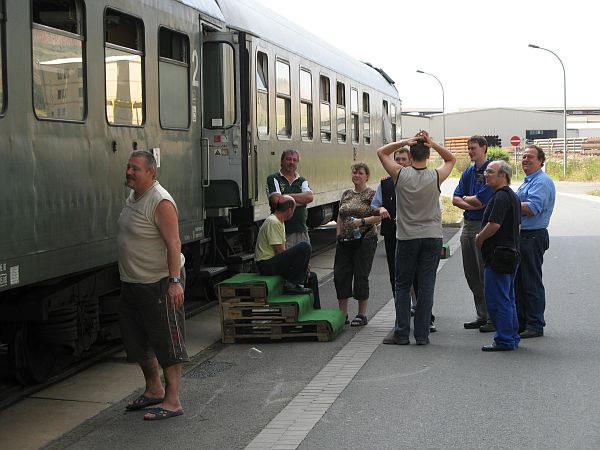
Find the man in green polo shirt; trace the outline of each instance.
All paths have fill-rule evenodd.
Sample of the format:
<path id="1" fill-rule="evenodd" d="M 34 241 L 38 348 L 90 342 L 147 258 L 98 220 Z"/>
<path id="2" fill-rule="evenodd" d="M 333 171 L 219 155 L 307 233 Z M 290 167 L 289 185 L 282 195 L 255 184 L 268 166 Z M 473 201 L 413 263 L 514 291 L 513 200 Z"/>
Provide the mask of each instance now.
<path id="1" fill-rule="evenodd" d="M 299 242 L 306 241 L 310 242 L 306 223 L 307 217 L 307 205 L 313 201 L 313 193 L 306 179 L 298 175 L 297 170 L 300 157 L 296 150 L 284 150 L 281 156 L 281 170 L 268 176 L 266 188 L 268 198 L 271 206 L 277 203 L 282 195 L 289 195 L 296 201 L 296 208 L 292 217 L 285 223 L 286 233 L 286 242 L 288 249 Z"/>

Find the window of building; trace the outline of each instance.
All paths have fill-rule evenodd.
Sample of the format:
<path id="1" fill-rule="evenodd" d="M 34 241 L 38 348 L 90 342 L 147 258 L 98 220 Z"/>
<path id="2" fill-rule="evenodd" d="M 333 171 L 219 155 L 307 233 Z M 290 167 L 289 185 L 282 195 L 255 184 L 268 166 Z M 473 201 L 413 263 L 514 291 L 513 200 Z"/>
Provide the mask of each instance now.
<path id="1" fill-rule="evenodd" d="M 337 82 L 336 87 L 336 117 L 337 129 L 338 143 L 346 143 L 347 139 L 346 124 L 346 96 L 345 87 L 344 83 Z"/>
<path id="2" fill-rule="evenodd" d="M 85 111 L 85 97 L 78 97 L 79 90 L 84 88 L 84 79 L 75 75 L 83 70 L 83 58 L 85 38 L 83 4 L 78 0 L 62 0 L 58 1 L 42 0 L 32 0 L 32 51 L 33 101 L 36 117 L 44 119 L 83 120 L 84 116 L 80 111 Z"/>
<path id="3" fill-rule="evenodd" d="M 323 142 L 331 142 L 331 95 L 330 80 L 327 76 L 320 75 L 320 108 L 321 140 Z"/>
<path id="4" fill-rule="evenodd" d="M 363 136 L 365 144 L 371 144 L 370 123 L 370 101 L 369 94 L 363 91 L 363 102 L 362 106 L 363 116 Z"/>
<path id="5" fill-rule="evenodd" d="M 555 129 L 553 130 L 526 130 L 526 140 L 545 139 L 550 139 L 557 138 L 557 130 Z"/>
<path id="6" fill-rule="evenodd" d="M 269 133 L 269 98 L 268 57 L 267 53 L 257 52 L 256 69 L 256 87 L 257 109 L 256 113 L 257 131 L 259 136 L 267 136 Z"/>
<path id="7" fill-rule="evenodd" d="M 300 108 L 301 130 L 301 136 L 303 140 L 313 140 L 313 111 L 312 88 L 312 74 L 308 70 L 302 69 L 300 71 Z"/>
<path id="8" fill-rule="evenodd" d="M 119 125 L 141 126 L 144 121 L 144 96 L 143 73 L 144 51 L 144 35 L 143 22 L 139 19 L 111 9 L 106 9 L 104 20 L 105 24 L 105 74 L 106 96 L 106 112 L 108 124 Z"/>
<path id="9" fill-rule="evenodd" d="M 277 59 L 276 64 L 276 89 L 277 93 L 276 102 L 276 119 L 277 133 L 278 137 L 291 138 L 292 133 L 291 114 L 291 95 L 290 72 L 290 68 L 289 63 Z"/>
<path id="10" fill-rule="evenodd" d="M 187 128 L 189 124 L 190 110 L 189 103 L 189 40 L 187 35 L 160 26 L 159 31 L 159 79 L 160 123 L 163 128 Z"/>
<path id="11" fill-rule="evenodd" d="M 358 111 L 359 113 L 358 98 L 358 92 L 356 88 L 351 88 L 351 124 L 352 142 L 356 144 L 359 143 L 359 116 Z"/>
<path id="12" fill-rule="evenodd" d="M 226 128 L 232 126 L 235 122 L 236 115 L 235 66 L 235 51 L 229 43 L 221 42 L 206 42 L 203 48 L 203 84 L 204 100 L 203 104 L 204 112 L 204 128 Z"/>
<path id="13" fill-rule="evenodd" d="M 393 102 L 390 106 L 391 108 L 390 116 L 391 126 L 391 138 L 393 142 L 397 141 L 398 138 L 397 133 L 397 123 L 396 106 Z"/>

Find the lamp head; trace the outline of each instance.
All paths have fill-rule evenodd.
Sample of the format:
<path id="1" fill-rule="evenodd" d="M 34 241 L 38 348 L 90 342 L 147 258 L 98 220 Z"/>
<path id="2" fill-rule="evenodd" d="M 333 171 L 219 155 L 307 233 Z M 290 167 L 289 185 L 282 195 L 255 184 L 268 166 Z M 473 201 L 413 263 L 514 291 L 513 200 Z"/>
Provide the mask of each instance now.
<path id="1" fill-rule="evenodd" d="M 528 47 L 537 49 L 541 48 L 538 46 L 533 44 L 529 44 Z"/>
<path id="2" fill-rule="evenodd" d="M 417 73 L 426 73 L 424 71 L 420 70 L 416 70 Z"/>

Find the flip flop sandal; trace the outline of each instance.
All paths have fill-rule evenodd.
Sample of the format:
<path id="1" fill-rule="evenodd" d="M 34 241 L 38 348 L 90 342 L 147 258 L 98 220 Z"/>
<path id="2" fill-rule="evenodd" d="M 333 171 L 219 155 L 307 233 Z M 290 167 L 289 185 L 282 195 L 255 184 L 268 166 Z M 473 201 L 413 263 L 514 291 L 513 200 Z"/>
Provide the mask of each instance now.
<path id="1" fill-rule="evenodd" d="M 152 421 L 161 420 L 178 416 L 183 415 L 183 410 L 181 409 L 176 411 L 172 411 L 161 408 L 155 408 L 148 410 L 148 414 L 144 415 L 144 420 L 148 421 Z M 153 416 L 148 415 L 153 413 Z"/>
<path id="2" fill-rule="evenodd" d="M 352 319 L 351 325 L 352 327 L 363 326 L 367 325 L 368 321 L 367 317 L 363 315 L 357 314 L 353 320 Z"/>
<path id="3" fill-rule="evenodd" d="M 146 407 L 156 405 L 162 403 L 164 399 L 162 398 L 151 398 L 144 395 L 140 395 L 139 397 L 134 400 L 126 406 L 126 410 L 130 411 L 134 411 L 146 408 Z"/>

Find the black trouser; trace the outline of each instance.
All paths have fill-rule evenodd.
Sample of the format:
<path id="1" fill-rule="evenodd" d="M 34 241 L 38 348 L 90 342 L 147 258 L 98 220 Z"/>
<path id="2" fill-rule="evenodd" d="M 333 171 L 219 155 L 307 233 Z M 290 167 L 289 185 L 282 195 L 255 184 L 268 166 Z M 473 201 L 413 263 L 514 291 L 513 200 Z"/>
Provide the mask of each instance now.
<path id="1" fill-rule="evenodd" d="M 319 290 L 318 279 L 316 273 L 311 271 L 308 276 L 307 283 L 305 283 L 305 287 L 312 289 L 313 293 L 313 309 L 321 309 Z"/>
<path id="2" fill-rule="evenodd" d="M 300 285 L 304 283 L 306 276 L 311 253 L 311 246 L 307 241 L 302 241 L 297 244 L 267 260 L 257 261 L 257 266 L 261 275 L 279 275 L 289 282 Z"/>
<path id="3" fill-rule="evenodd" d="M 384 235 L 384 242 L 388 267 L 390 281 L 392 289 L 392 293 L 395 297 L 395 262 L 396 244 L 397 240 L 395 235 L 389 236 Z M 415 274 L 413 281 L 413 288 L 415 296 L 415 305 L 418 298 L 418 274 Z M 435 320 L 435 316 L 432 313 L 431 318 L 431 324 L 433 324 Z"/>

